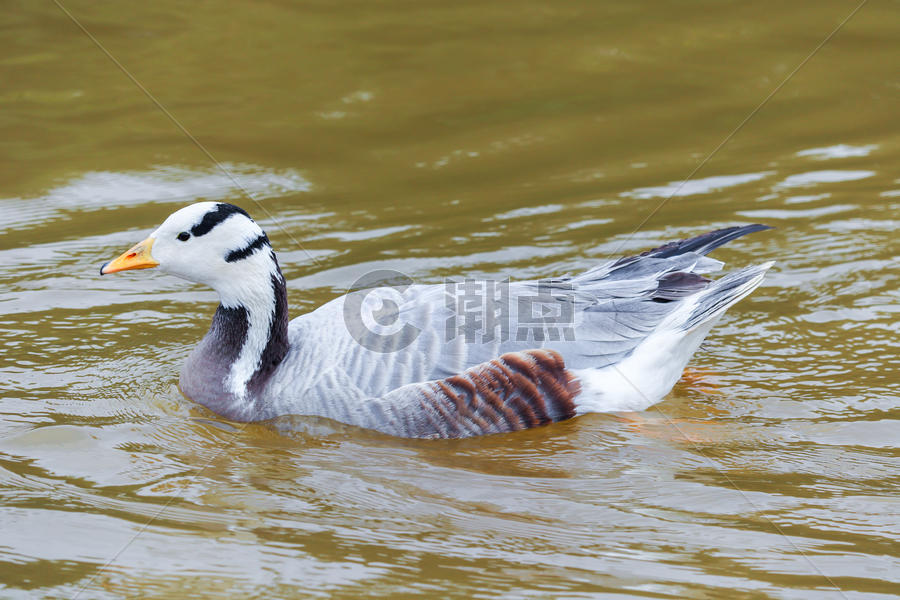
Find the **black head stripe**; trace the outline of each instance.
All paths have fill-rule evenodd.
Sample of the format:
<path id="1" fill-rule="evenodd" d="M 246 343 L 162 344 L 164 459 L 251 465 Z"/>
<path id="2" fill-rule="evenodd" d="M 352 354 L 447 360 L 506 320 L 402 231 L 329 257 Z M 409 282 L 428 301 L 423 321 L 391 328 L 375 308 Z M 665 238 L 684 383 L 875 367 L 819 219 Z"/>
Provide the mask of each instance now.
<path id="1" fill-rule="evenodd" d="M 263 233 L 245 247 L 231 251 L 225 257 L 226 262 L 235 262 L 247 258 L 259 249 L 270 245 L 269 241 L 265 233 Z"/>
<path id="2" fill-rule="evenodd" d="M 205 214 L 200 222 L 191 228 L 191 233 L 195 236 L 201 236 L 208 233 L 219 224 L 235 214 L 241 214 L 245 216 L 249 219 L 250 217 L 244 210 L 234 205 L 225 203 L 218 203 L 216 207 Z"/>

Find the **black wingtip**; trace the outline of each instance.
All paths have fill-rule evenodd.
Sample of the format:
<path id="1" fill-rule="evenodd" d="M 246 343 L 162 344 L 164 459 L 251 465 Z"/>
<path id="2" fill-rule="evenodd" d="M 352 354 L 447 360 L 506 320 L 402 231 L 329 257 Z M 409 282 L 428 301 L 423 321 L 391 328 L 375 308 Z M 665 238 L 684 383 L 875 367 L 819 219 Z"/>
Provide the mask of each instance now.
<path id="1" fill-rule="evenodd" d="M 762 224 L 752 224 L 744 226 L 734 226 L 705 233 L 695 237 L 669 243 L 641 254 L 643 256 L 649 256 L 664 258 L 675 256 L 689 252 L 693 252 L 704 255 L 721 246 L 740 237 L 755 232 L 771 229 L 773 227 Z"/>

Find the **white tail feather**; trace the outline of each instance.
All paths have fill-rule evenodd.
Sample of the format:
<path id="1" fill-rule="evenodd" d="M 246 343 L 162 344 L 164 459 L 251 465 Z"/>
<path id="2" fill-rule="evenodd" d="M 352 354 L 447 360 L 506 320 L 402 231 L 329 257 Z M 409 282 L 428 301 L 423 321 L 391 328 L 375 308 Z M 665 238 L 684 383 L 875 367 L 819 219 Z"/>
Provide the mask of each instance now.
<path id="1" fill-rule="evenodd" d="M 678 381 L 689 360 L 720 316 L 730 307 L 751 293 L 762 281 L 766 272 L 774 263 L 768 262 L 732 273 L 716 281 L 705 290 L 689 298 L 676 310 L 626 358 L 613 365 L 572 371 L 581 379 L 583 393 L 575 400 L 577 413 L 643 410 L 660 401 Z"/>

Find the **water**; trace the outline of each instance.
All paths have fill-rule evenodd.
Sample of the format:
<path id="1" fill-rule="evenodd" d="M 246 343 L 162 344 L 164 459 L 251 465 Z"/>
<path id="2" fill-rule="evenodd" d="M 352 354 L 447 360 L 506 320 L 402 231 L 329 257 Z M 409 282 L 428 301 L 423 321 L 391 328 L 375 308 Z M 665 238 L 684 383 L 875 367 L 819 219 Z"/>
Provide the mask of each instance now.
<path id="1" fill-rule="evenodd" d="M 549 598 L 896 598 L 900 576 L 898 482 L 898 230 L 900 199 L 896 12 L 891 4 L 870 2 L 686 184 L 681 182 L 855 7 L 854 3 L 600 3 L 563 0 L 552 3 L 487 4 L 466 2 L 131 4 L 63 3 L 235 178 L 226 177 L 53 3 L 15 3 L 4 12 L 0 59 L 0 228 L 0 316 L 4 337 L 0 365 L 0 595 L 10 598 L 335 597 L 383 596 Z M 268 230 L 288 281 L 292 314 L 301 314 L 344 292 L 357 277 L 374 268 L 395 268 L 425 283 L 450 275 L 534 277 L 584 269 L 596 260 L 720 226 L 762 221 L 778 228 L 741 239 L 714 254 L 734 266 L 775 259 L 777 265 L 762 287 L 730 311 L 692 363 L 693 373 L 658 407 L 639 414 L 591 415 L 540 430 L 461 441 L 403 441 L 308 419 L 289 437 L 261 424 L 240 429 L 182 398 L 174 387 L 181 362 L 206 328 L 215 303 L 212 292 L 148 270 L 99 279 L 99 265 L 133 244 L 182 204 L 213 198 L 247 207 Z"/>

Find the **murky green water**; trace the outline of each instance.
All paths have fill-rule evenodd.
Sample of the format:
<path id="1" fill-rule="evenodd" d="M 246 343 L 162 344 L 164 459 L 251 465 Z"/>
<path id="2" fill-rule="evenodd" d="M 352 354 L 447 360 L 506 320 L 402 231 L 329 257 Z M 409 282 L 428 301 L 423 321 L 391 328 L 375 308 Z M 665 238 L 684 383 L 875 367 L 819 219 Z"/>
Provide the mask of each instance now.
<path id="1" fill-rule="evenodd" d="M 53 3 L 11 2 L 0 17 L 0 317 L 4 340 L 0 366 L 0 591 L 4 598 L 410 597 L 888 598 L 900 590 L 898 255 L 900 138 L 897 3 L 871 1 L 684 186 L 678 185 L 855 7 L 856 3 L 342 2 L 98 3 L 62 0 L 76 17 L 257 200 L 249 200 Z M 199 199 L 224 199 L 245 206 L 268 230 L 289 283 L 292 311 L 298 315 L 345 291 L 358 276 L 377 266 L 397 269 L 427 283 L 451 274 L 532 277 L 578 270 L 612 254 L 735 223 L 764 222 L 778 227 L 716 251 L 733 266 L 776 259 L 776 269 L 758 291 L 730 312 L 692 363 L 701 375 L 683 383 L 656 409 L 630 415 L 593 415 L 531 432 L 454 442 L 408 442 L 313 422 L 290 438 L 257 424 L 241 431 L 181 397 L 174 388 L 180 363 L 205 330 L 215 302 L 211 292 L 148 270 L 99 279 L 98 265 L 140 239 L 175 209 Z M 631 238 L 629 234 L 671 194 L 675 195 Z"/>

